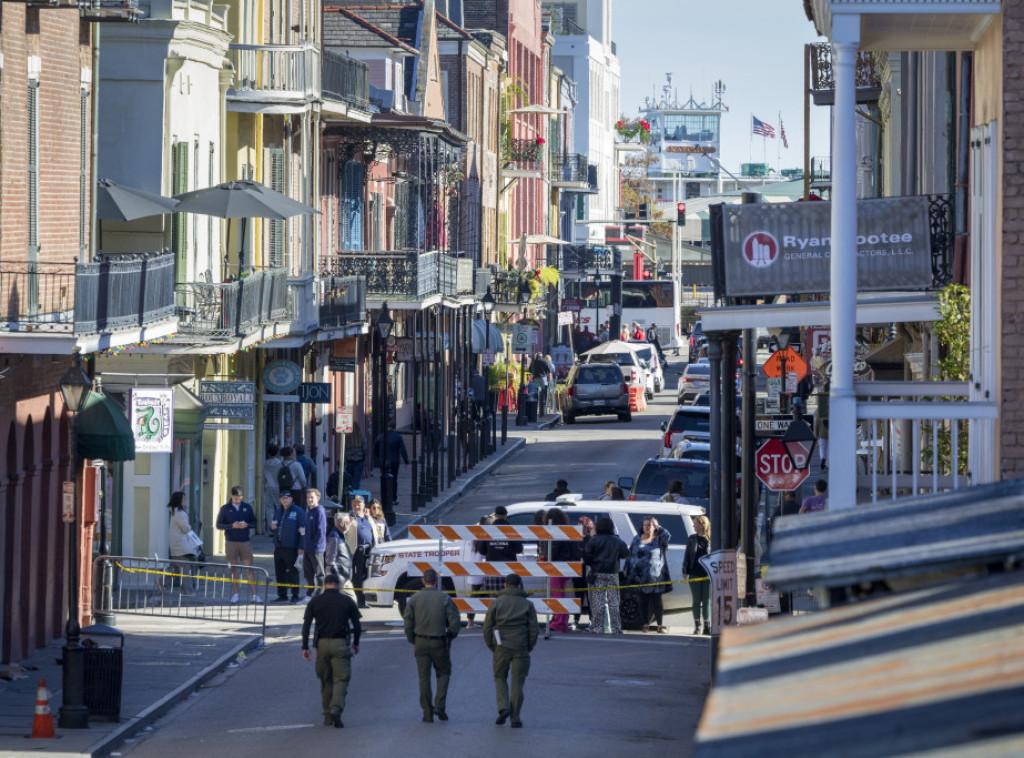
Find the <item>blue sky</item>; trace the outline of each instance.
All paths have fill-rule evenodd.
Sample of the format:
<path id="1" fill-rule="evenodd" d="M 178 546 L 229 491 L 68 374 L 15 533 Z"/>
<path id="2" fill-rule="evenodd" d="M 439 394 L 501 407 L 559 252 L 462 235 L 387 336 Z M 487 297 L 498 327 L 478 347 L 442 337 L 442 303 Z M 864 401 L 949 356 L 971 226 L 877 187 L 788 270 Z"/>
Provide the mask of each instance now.
<path id="1" fill-rule="evenodd" d="M 751 113 L 773 126 L 778 134 L 780 111 L 790 147 L 780 151 L 781 167 L 777 158 L 778 138 L 765 140 L 767 161 L 773 168 L 801 168 L 803 161 L 803 45 L 820 40 L 804 12 L 801 0 L 613 0 L 612 30 L 621 69 L 621 110 L 632 118 L 655 87 L 660 95 L 666 72 L 673 72 L 673 85 L 684 102 L 692 92 L 698 102 L 711 100 L 713 82 L 721 80 L 727 85 L 722 101 L 731 109 L 722 116 L 722 163 L 736 173 L 743 162 L 762 162 L 762 137 L 750 137 Z M 811 156 L 829 155 L 829 107 L 811 105 Z"/>

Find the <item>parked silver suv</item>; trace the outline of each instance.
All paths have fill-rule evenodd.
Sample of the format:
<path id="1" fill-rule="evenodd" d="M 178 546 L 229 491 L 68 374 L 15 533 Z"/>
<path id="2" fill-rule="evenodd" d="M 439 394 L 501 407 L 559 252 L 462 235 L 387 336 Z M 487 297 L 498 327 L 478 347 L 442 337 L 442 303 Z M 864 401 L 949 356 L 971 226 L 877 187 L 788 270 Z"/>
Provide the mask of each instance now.
<path id="1" fill-rule="evenodd" d="M 566 383 L 566 394 L 562 413 L 563 423 L 573 424 L 577 416 L 586 415 L 617 414 L 619 420 L 625 422 L 631 421 L 629 389 L 618 366 L 614 363 L 574 364 L 568 375 Z"/>

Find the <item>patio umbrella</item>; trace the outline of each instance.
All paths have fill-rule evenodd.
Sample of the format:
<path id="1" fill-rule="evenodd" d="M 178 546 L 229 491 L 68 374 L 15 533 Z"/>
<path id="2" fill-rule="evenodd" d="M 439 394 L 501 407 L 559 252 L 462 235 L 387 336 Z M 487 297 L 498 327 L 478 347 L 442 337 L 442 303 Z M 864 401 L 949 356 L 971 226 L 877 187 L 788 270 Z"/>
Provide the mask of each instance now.
<path id="1" fill-rule="evenodd" d="M 118 184 L 108 179 L 104 179 L 97 182 L 95 202 L 97 219 L 102 219 L 126 221 L 174 212 L 178 204 L 177 200 L 143 190 Z"/>
<path id="2" fill-rule="evenodd" d="M 246 222 L 249 218 L 266 218 L 282 220 L 298 215 L 320 213 L 312 207 L 294 200 L 257 182 L 249 180 L 236 180 L 174 196 L 179 202 L 175 212 L 195 213 L 229 219 L 241 218 L 241 251 L 239 257 L 239 268 L 244 268 L 244 250 Z"/>

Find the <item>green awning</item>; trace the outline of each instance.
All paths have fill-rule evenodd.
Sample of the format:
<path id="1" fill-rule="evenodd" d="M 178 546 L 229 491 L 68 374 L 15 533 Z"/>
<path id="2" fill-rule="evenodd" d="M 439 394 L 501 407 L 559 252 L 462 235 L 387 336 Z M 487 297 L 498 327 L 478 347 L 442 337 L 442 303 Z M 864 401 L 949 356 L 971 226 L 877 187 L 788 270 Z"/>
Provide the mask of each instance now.
<path id="1" fill-rule="evenodd" d="M 135 443 L 130 424 L 123 410 L 112 400 L 103 394 L 89 391 L 75 420 L 76 455 L 80 460 L 97 459 L 109 461 L 135 460 Z"/>

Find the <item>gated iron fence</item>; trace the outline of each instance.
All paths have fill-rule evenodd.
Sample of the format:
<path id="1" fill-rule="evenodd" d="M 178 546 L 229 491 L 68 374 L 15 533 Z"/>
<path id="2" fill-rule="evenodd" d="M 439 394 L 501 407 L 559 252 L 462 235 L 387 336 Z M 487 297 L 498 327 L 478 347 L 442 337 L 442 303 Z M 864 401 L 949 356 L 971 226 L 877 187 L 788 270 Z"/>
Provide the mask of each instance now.
<path id="1" fill-rule="evenodd" d="M 220 621 L 259 626 L 264 637 L 266 626 L 266 605 L 269 582 L 267 571 L 261 568 L 214 563 L 120 556 L 100 556 L 94 560 L 95 576 L 99 578 L 95 610 L 127 614 Z M 237 589 L 239 602 L 230 602 Z M 236 575 L 233 583 L 232 572 Z"/>

